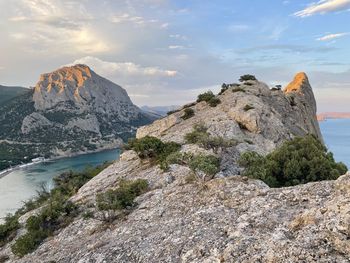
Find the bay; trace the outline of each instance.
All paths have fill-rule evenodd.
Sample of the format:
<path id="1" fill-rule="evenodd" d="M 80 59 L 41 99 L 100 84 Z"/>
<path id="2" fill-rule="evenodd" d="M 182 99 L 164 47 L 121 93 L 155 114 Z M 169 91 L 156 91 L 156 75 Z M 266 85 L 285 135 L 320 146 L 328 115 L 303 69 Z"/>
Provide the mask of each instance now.
<path id="1" fill-rule="evenodd" d="M 53 177 L 54 177 L 65 171 L 73 170 L 78 171 L 83 169 L 88 166 L 96 166 L 105 162 L 106 161 L 113 161 L 118 159 L 120 154 L 120 149 L 114 149 L 96 153 L 86 154 L 72 157 L 57 159 L 52 161 L 36 164 L 22 169 L 16 170 L 12 172 L 0 179 L 0 219 L 4 217 L 6 214 L 15 212 L 18 208 L 22 207 L 24 201 L 29 199 L 35 196 L 37 189 L 38 191 L 43 183 L 49 190 L 53 185 Z"/>

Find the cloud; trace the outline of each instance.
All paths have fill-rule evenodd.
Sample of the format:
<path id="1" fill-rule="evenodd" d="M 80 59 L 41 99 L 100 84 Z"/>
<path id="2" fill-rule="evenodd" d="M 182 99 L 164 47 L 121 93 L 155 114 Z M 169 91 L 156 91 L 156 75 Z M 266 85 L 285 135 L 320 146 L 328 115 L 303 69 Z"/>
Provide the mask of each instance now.
<path id="1" fill-rule="evenodd" d="M 320 2 L 314 3 L 310 5 L 306 8 L 302 10 L 295 13 L 294 14 L 295 16 L 300 17 L 306 17 L 318 14 L 323 14 L 331 12 L 346 10 L 350 7 L 350 0 L 321 0 Z"/>
<path id="2" fill-rule="evenodd" d="M 328 41 L 340 38 L 344 36 L 350 35 L 348 34 L 350 33 L 337 33 L 335 34 L 329 34 L 319 38 L 316 39 L 319 41 Z"/>
<path id="3" fill-rule="evenodd" d="M 172 50 L 178 49 L 176 50 L 181 50 L 185 49 L 185 47 L 180 45 L 171 45 L 167 47 Z"/>
<path id="4" fill-rule="evenodd" d="M 89 66 L 98 73 L 102 75 L 109 76 L 117 74 L 117 75 L 134 76 L 162 77 L 175 77 L 178 73 L 177 71 L 160 69 L 159 67 L 143 67 L 137 64 L 130 62 L 112 62 L 104 61 L 100 59 L 95 57 L 88 56 L 75 60 L 71 65 L 78 64 L 85 64 Z"/>
<path id="5" fill-rule="evenodd" d="M 46 52 L 54 53 L 59 51 L 61 53 L 98 53 L 105 52 L 111 49 L 111 45 L 106 42 L 96 31 L 90 24 L 94 17 L 88 13 L 84 6 L 84 2 L 76 0 L 17 0 L 16 5 L 15 14 L 7 20 L 13 24 L 13 31 L 10 36 L 17 41 L 26 41 L 25 49 L 34 52 Z"/>
<path id="6" fill-rule="evenodd" d="M 154 19 L 148 20 L 141 16 L 133 16 L 129 14 L 125 13 L 121 15 L 113 15 L 110 19 L 111 22 L 114 23 L 131 23 L 135 25 L 141 26 L 152 23 L 156 23 L 159 21 Z"/>
<path id="7" fill-rule="evenodd" d="M 265 50 L 276 50 L 294 52 L 302 53 L 317 52 L 327 52 L 335 50 L 337 48 L 331 47 L 312 47 L 300 45 L 280 44 L 276 45 L 269 45 L 257 46 L 240 50 L 240 51 L 245 53 L 250 52 Z"/>

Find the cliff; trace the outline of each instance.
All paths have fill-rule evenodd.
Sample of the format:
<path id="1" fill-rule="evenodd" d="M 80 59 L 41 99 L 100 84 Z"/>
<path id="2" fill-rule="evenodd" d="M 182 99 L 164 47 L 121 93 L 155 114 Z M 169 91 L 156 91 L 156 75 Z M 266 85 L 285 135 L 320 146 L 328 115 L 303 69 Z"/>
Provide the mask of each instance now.
<path id="1" fill-rule="evenodd" d="M 182 143 L 181 152 L 204 153 L 214 152 L 185 142 L 184 135 L 192 130 L 194 124 L 204 122 L 210 134 L 236 140 L 236 144 L 214 154 L 221 157 L 220 171 L 214 179 L 201 183 L 188 181 L 192 174 L 189 166 L 174 164 L 165 172 L 156 165 L 140 159 L 134 151 L 125 151 L 120 159 L 85 184 L 70 200 L 79 206 L 81 211 L 89 211 L 93 216 L 86 218 L 80 214 L 66 227 L 58 231 L 33 252 L 20 259 L 13 256 L 10 251 L 10 245 L 6 245 L 0 252 L 9 256 L 9 262 L 45 262 L 49 260 L 56 262 L 249 262 L 348 262 L 350 248 L 348 243 L 350 214 L 350 175 L 345 175 L 334 181 L 326 181 L 276 189 L 270 188 L 263 182 L 242 177 L 236 161 L 240 153 L 252 150 L 266 154 L 285 141 L 300 135 L 313 134 L 322 140 L 314 112 L 316 108 L 311 86 L 304 80 L 283 91 L 269 89 L 266 84 L 256 81 L 248 81 L 239 86 L 231 87 L 218 96 L 222 103 L 213 108 L 203 102 L 188 105 L 183 109 L 150 125 L 138 129 L 137 137 L 152 135 L 167 141 L 176 141 Z M 137 206 L 112 222 L 106 223 L 99 219 L 99 212 L 96 208 L 96 194 L 114 189 L 120 180 L 130 180 L 147 179 L 151 189 L 136 199 Z M 195 115 L 188 119 L 181 118 L 189 107 Z M 34 210 L 20 219 L 22 225 L 29 216 L 39 212 Z"/>
<path id="2" fill-rule="evenodd" d="M 150 123 L 156 117 L 144 112 L 132 103 L 126 91 L 121 87 L 98 75 L 86 65 L 76 65 L 69 67 L 64 67 L 50 73 L 42 74 L 34 89 L 21 96 L 17 97 L 0 107 L 0 139 L 13 142 L 10 146 L 4 145 L 8 152 L 16 151 L 16 144 L 26 143 L 28 150 L 23 157 L 21 153 L 16 153 L 16 160 L 24 161 L 26 155 L 28 160 L 38 156 L 45 156 L 45 157 L 74 154 L 76 152 L 85 152 L 120 146 L 123 140 L 133 136 L 136 132 L 137 127 Z"/>

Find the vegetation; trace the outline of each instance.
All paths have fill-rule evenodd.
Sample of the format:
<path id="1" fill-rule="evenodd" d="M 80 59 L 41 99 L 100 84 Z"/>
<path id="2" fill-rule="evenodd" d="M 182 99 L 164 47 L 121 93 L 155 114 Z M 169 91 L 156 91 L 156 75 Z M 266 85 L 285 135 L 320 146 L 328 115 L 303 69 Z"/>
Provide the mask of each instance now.
<path id="1" fill-rule="evenodd" d="M 215 98 L 210 99 L 208 103 L 210 105 L 208 106 L 215 107 L 221 103 L 221 100 L 219 98 L 213 97 Z"/>
<path id="2" fill-rule="evenodd" d="M 14 215 L 7 215 L 5 218 L 5 223 L 1 225 L 0 226 L 0 247 L 1 247 L 8 242 L 12 240 L 15 236 L 15 234 L 20 225 L 18 221 L 19 215 L 17 214 Z"/>
<path id="3" fill-rule="evenodd" d="M 186 108 L 184 111 L 184 114 L 181 118 L 184 120 L 186 120 L 194 116 L 195 114 L 194 110 L 190 108 Z"/>
<path id="4" fill-rule="evenodd" d="M 201 102 L 204 101 L 208 103 L 211 107 L 215 107 L 219 104 L 221 103 L 220 99 L 215 97 L 215 96 L 212 91 L 208 91 L 208 92 L 203 93 L 199 95 L 198 96 L 197 102 Z"/>
<path id="5" fill-rule="evenodd" d="M 204 155 L 200 154 L 200 155 L 195 156 L 190 160 L 189 165 L 190 169 L 194 172 L 196 176 L 204 181 L 211 179 L 220 171 L 220 160 L 218 157 L 211 155 Z"/>
<path id="6" fill-rule="evenodd" d="M 55 233 L 53 232 L 68 225 L 73 219 L 77 212 L 77 207 L 72 203 L 63 198 L 63 199 L 57 196 L 53 196 L 55 197 L 50 198 L 48 204 L 42 209 L 38 215 L 32 216 L 27 220 L 26 225 L 27 233 L 17 239 L 15 243 L 11 247 L 14 254 L 21 257 L 33 251 L 41 244 L 43 240 Z"/>
<path id="7" fill-rule="evenodd" d="M 166 169 L 165 161 L 167 157 L 172 153 L 178 151 L 181 147 L 181 145 L 174 142 L 163 142 L 159 139 L 151 136 L 147 136 L 140 139 L 134 139 L 129 141 L 127 148 L 134 150 L 138 155 L 142 159 L 150 159 L 160 164 L 162 169 Z"/>
<path id="8" fill-rule="evenodd" d="M 254 109 L 254 107 L 248 104 L 246 105 L 244 105 L 246 106 L 242 109 L 247 112 L 248 111 L 252 109 Z"/>
<path id="9" fill-rule="evenodd" d="M 240 92 L 245 92 L 244 88 L 240 87 L 235 87 L 237 88 L 233 88 L 232 91 L 233 93 Z"/>
<path id="10" fill-rule="evenodd" d="M 255 76 L 253 75 L 248 74 L 241 76 L 239 80 L 241 82 L 249 81 L 250 80 L 255 81 L 257 80 Z"/>
<path id="11" fill-rule="evenodd" d="M 211 136 L 207 131 L 208 129 L 204 124 L 201 123 L 197 124 L 193 127 L 193 131 L 185 135 L 185 139 L 187 143 L 194 144 L 196 144 L 206 149 L 211 149 L 215 152 L 216 152 L 221 148 L 225 148 L 233 146 L 237 144 L 238 143 L 234 140 L 228 140 L 221 137 L 215 136 Z"/>
<path id="12" fill-rule="evenodd" d="M 109 162 L 94 168 L 89 167 L 80 172 L 69 172 L 63 173 L 54 179 L 55 183 L 55 187 L 50 192 L 43 186 L 37 192 L 37 196 L 29 201 L 25 202 L 24 206 L 17 211 L 14 215 L 8 215 L 5 219 L 5 223 L 0 226 L 0 247 L 9 242 L 15 237 L 20 225 L 18 221 L 19 217 L 32 210 L 42 207 L 35 216 L 29 218 L 26 225 L 27 233 L 16 240 L 12 248 L 13 253 L 19 256 L 22 256 L 35 250 L 46 237 L 53 235 L 55 231 L 68 225 L 77 214 L 77 207 L 67 200 L 77 192 L 79 188 L 109 165 Z"/>
<path id="13" fill-rule="evenodd" d="M 311 135 L 304 137 L 298 137 L 290 141 L 286 142 L 279 148 L 265 157 L 253 152 L 244 153 L 239 160 L 239 164 L 245 168 L 244 175 L 255 179 L 259 179 L 263 181 L 271 187 L 278 187 L 291 186 L 311 182 L 325 180 L 332 180 L 336 179 L 341 175 L 346 173 L 347 167 L 342 163 L 336 163 L 331 152 L 328 152 L 327 148 L 316 138 Z"/>
<path id="14" fill-rule="evenodd" d="M 227 89 L 228 91 L 229 85 L 224 83 L 223 83 L 221 87 L 221 90 L 218 95 L 222 95 Z"/>
<path id="15" fill-rule="evenodd" d="M 114 211 L 126 209 L 131 208 L 135 205 L 134 199 L 138 196 L 148 191 L 149 187 L 147 180 L 142 179 L 138 179 L 134 181 L 129 181 L 123 180 L 119 182 L 119 187 L 114 190 L 109 190 L 104 193 L 98 194 L 96 198 L 97 208 L 101 211 L 107 211 L 108 215 L 103 217 L 104 221 L 110 221 L 115 219 L 115 215 Z"/>

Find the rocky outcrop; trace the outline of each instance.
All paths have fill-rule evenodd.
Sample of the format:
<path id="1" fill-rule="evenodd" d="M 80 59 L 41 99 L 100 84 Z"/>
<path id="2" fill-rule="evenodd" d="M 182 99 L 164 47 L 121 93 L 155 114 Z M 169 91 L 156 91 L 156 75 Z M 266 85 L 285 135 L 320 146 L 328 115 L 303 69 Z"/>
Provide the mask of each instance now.
<path id="1" fill-rule="evenodd" d="M 83 210 L 94 214 L 94 218 L 84 218 L 81 214 L 71 224 L 48 239 L 34 252 L 20 259 L 12 256 L 9 244 L 0 253 L 10 255 L 10 262 L 34 263 L 50 260 L 56 262 L 232 262 L 349 262 L 350 248 L 348 244 L 350 215 L 350 174 L 341 177 L 335 181 L 326 181 L 277 189 L 271 189 L 261 181 L 248 179 L 239 175 L 240 170 L 235 163 L 240 153 L 249 150 L 267 153 L 286 140 L 311 133 L 322 139 L 317 126 L 311 125 L 316 118 L 312 111 L 315 106 L 302 103 L 313 103 L 312 88 L 304 83 L 295 90 L 270 90 L 265 83 L 253 81 L 229 89 L 219 96 L 221 104 L 213 108 L 203 102 L 189 105 L 196 115 L 183 121 L 184 109 L 138 130 L 137 137 L 149 135 L 156 136 L 165 141 L 176 141 L 182 144 L 181 152 L 218 154 L 221 158 L 221 171 L 209 182 L 188 180 L 193 174 L 187 166 L 171 165 L 167 172 L 162 171 L 158 166 L 140 159 L 134 151 L 125 151 L 120 159 L 85 184 L 71 200 Z M 120 179 L 133 180 L 141 178 L 148 180 L 151 190 L 136 199 L 137 206 L 127 214 L 108 224 L 100 220 L 100 212 L 96 207 L 96 195 L 116 187 Z M 224 150 L 215 152 L 184 142 L 184 135 L 192 130 L 193 125 L 204 121 L 211 135 L 234 139 L 237 143 Z M 23 223 L 28 214 L 20 219 Z"/>
<path id="2" fill-rule="evenodd" d="M 295 79 L 284 92 L 279 90 L 270 90 L 266 84 L 256 81 L 250 81 L 243 84 L 238 88 L 230 88 L 221 95 L 218 96 L 221 102 L 217 107 L 213 108 L 203 102 L 195 104 L 192 108 L 195 112 L 195 116 L 185 121 L 181 118 L 184 113 L 184 109 L 162 119 L 156 121 L 150 125 L 142 127 L 137 130 L 137 139 L 147 135 L 159 137 L 166 141 L 174 141 L 183 143 L 184 135 L 190 131 L 194 124 L 202 122 L 208 126 L 208 132 L 215 136 L 221 136 L 240 141 L 249 140 L 263 152 L 267 153 L 283 142 L 296 136 L 303 136 L 310 133 L 316 135 L 321 141 L 323 140 L 316 117 L 316 104 L 312 89 L 305 74 L 302 73 L 297 75 Z"/>
<path id="3" fill-rule="evenodd" d="M 135 134 L 137 127 L 150 123 L 157 118 L 144 112 L 132 103 L 126 91 L 121 87 L 98 75 L 86 65 L 77 65 L 69 67 L 64 67 L 53 72 L 41 75 L 40 79 L 34 89 L 27 92 L 24 96 L 14 99 L 10 103 L 0 107 L 0 139 L 27 143 L 28 147 L 28 152 L 32 154 L 29 159 L 39 156 L 48 157 L 66 152 L 84 152 L 105 149 L 106 144 L 113 144 L 117 141 L 125 140 Z M 37 143 L 43 144 L 43 148 L 38 149 Z M 33 149 L 29 149 L 31 143 L 33 143 Z M 100 144 L 105 146 L 99 148 Z"/>

